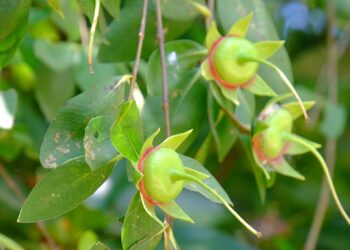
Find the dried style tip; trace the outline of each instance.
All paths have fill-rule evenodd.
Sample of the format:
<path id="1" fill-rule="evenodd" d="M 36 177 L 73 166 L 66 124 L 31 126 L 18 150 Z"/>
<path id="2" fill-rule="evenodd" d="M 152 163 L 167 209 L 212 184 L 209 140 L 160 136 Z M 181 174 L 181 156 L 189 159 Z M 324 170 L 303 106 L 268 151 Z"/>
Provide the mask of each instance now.
<path id="1" fill-rule="evenodd" d="M 94 41 L 94 38 L 98 20 L 100 8 L 100 0 L 96 0 L 95 3 L 95 8 L 93 21 L 90 32 L 90 36 L 88 50 L 88 61 L 90 73 L 91 75 L 94 73 L 93 70 L 93 64 L 92 53 Z"/>

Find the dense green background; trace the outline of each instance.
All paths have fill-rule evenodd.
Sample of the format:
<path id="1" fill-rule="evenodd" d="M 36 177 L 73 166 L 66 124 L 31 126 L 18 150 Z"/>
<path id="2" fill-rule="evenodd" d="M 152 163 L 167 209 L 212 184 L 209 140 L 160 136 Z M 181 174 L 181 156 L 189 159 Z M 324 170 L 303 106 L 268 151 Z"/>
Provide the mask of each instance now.
<path id="1" fill-rule="evenodd" d="M 89 18 L 84 17 L 75 1 L 62 0 L 61 4 L 64 20 L 43 0 L 33 0 L 26 32 L 13 58 L 1 71 L 0 90 L 15 89 L 17 94 L 5 92 L 10 102 L 18 104 L 15 109 L 15 126 L 11 129 L 0 129 L 0 160 L 23 192 L 27 195 L 41 176 L 48 171 L 40 166 L 39 150 L 48 125 L 58 110 L 68 99 L 96 85 L 110 82 L 115 76 L 131 72 L 136 51 L 137 37 L 141 15 L 142 0 L 121 0 L 121 10 L 110 13 L 104 8 L 96 38 L 94 69 L 95 75 L 91 77 L 88 71 L 86 45 L 81 46 L 81 30 L 87 31 L 90 25 Z M 296 168 L 308 179 L 304 183 L 278 175 L 275 185 L 267 191 L 265 203 L 261 203 L 253 174 L 243 146 L 238 140 L 235 144 L 234 127 L 224 118 L 217 128 L 220 145 L 211 142 L 205 165 L 219 180 L 235 204 L 235 209 L 262 231 L 265 237 L 259 240 L 254 238 L 221 206 L 211 203 L 195 193 L 185 192 L 177 199 L 182 207 L 196 222 L 195 226 L 175 221 L 175 235 L 182 249 L 214 250 L 219 249 L 301 249 L 305 241 L 310 227 L 318 197 L 322 175 L 322 170 L 311 155 L 293 157 Z M 323 144 L 330 138 L 337 138 L 335 185 L 345 208 L 350 209 L 349 177 L 350 147 L 350 121 L 346 111 L 350 109 L 349 92 L 350 68 L 349 32 L 350 4 L 348 0 L 335 0 L 336 12 L 333 36 L 339 41 L 340 57 L 338 74 L 339 90 L 339 103 L 331 104 L 327 98 L 327 85 L 325 67 L 327 60 L 327 13 L 325 1 L 266 1 L 266 11 L 261 0 L 217 0 L 215 17 L 222 31 L 227 30 L 235 20 L 252 11 L 255 15 L 254 24 L 247 36 L 254 40 L 281 38 L 285 40 L 292 67 L 292 72 L 284 50 L 272 59 L 291 77 L 293 71 L 295 85 L 304 99 L 317 99 L 317 105 L 311 113 L 312 121 L 307 125 L 300 118 L 295 129 L 298 134 Z M 81 206 L 61 217 L 45 223 L 54 240 L 64 249 L 85 249 L 82 243 L 98 238 L 112 249 L 120 249 L 121 222 L 135 189 L 127 180 L 124 160 L 118 165 L 104 186 Z M 195 156 L 210 131 L 207 112 L 207 82 L 199 79 L 190 89 L 188 85 L 197 73 L 200 56 L 176 60 L 168 69 L 170 89 L 173 133 L 182 132 L 191 128 L 195 129 L 190 145 L 182 148 L 190 156 Z M 157 49 L 154 7 L 151 3 L 138 83 L 145 98 L 145 105 L 142 111 L 145 133 L 149 134 L 159 127 L 163 127 L 160 86 L 161 80 L 158 52 L 152 53 Z M 163 13 L 167 41 L 171 41 L 165 46 L 169 56 L 175 50 L 178 56 L 189 50 L 201 49 L 205 36 L 205 20 L 196 14 L 183 15 L 187 9 L 175 10 L 175 6 L 165 6 Z M 35 224 L 16 224 L 21 204 L 0 176 L 0 233 L 9 236 L 27 249 L 47 249 Z M 317 249 L 346 249 L 350 246 L 349 229 L 331 201 L 320 237 Z M 263 68 L 261 74 L 266 77 L 274 89 L 280 93 L 286 91 L 272 71 Z M 249 104 L 237 113 L 252 110 L 255 102 L 247 97 Z M 267 99 L 255 98 L 256 108 L 260 109 Z M 86 9 L 86 14 L 91 18 L 91 12 Z M 241 114 L 242 120 L 250 119 Z M 212 112 L 218 112 L 216 105 Z"/>

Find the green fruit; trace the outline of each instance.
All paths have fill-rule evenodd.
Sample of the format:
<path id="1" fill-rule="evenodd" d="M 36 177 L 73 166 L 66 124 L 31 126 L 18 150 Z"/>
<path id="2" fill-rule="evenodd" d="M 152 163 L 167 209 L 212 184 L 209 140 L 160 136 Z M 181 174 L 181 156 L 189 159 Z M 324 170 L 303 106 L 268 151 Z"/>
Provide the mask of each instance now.
<path id="1" fill-rule="evenodd" d="M 274 128 L 270 127 L 258 135 L 259 145 L 259 149 L 264 155 L 267 159 L 265 160 L 272 159 L 273 159 L 279 156 L 280 156 L 284 146 L 284 143 L 282 139 L 281 132 L 278 130 Z"/>
<path id="2" fill-rule="evenodd" d="M 272 127 L 280 131 L 286 132 L 290 133 L 292 130 L 293 120 L 292 116 L 288 110 L 281 108 L 279 108 L 265 118 L 265 123 L 271 127 Z"/>
<path id="3" fill-rule="evenodd" d="M 167 203 L 172 201 L 179 195 L 182 190 L 184 185 L 184 181 L 176 181 L 172 180 L 171 174 L 174 169 L 181 173 L 185 173 L 185 169 L 181 160 L 177 153 L 174 150 L 166 148 L 159 148 L 150 153 L 145 160 L 143 167 L 143 182 L 145 190 L 148 196 L 157 202 L 162 203 Z"/>
<path id="4" fill-rule="evenodd" d="M 244 62 L 240 61 L 240 57 L 242 54 L 247 55 L 254 57 L 258 57 L 258 53 L 253 43 L 246 39 L 232 36 L 228 36 L 223 38 L 215 48 L 213 48 L 212 56 L 209 59 L 215 70 L 218 77 L 233 87 L 236 87 L 245 84 L 254 77 L 257 71 L 259 64 L 256 62 Z M 215 71 L 214 76 L 215 78 Z"/>

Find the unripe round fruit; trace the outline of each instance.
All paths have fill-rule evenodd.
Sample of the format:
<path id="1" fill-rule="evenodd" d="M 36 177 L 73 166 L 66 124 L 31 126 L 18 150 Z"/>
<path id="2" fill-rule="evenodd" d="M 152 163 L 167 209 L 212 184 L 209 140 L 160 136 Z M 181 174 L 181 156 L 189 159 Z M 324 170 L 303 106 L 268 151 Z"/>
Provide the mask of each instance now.
<path id="1" fill-rule="evenodd" d="M 284 145 L 284 143 L 281 136 L 281 132 L 278 130 L 274 128 L 270 127 L 262 132 L 262 133 L 258 135 L 259 145 L 259 150 L 263 153 L 265 157 L 269 159 L 273 159 L 279 156 L 281 153 L 283 149 Z"/>
<path id="2" fill-rule="evenodd" d="M 254 57 L 258 57 L 258 53 L 253 43 L 246 39 L 232 36 L 228 36 L 223 38 L 213 50 L 211 59 L 216 72 L 220 78 L 234 87 L 236 87 L 245 84 L 254 77 L 257 71 L 259 64 L 256 62 L 241 62 L 238 57 L 243 54 L 248 55 Z"/>
<path id="3" fill-rule="evenodd" d="M 179 195 L 182 190 L 184 185 L 184 181 L 175 181 L 171 179 L 171 171 L 176 170 L 179 172 L 186 173 L 182 162 L 178 154 L 174 150 L 167 148 L 158 148 L 149 154 L 145 160 L 143 167 L 143 182 L 145 190 L 148 196 L 153 200 L 160 203 L 167 203 L 172 201 Z"/>
<path id="4" fill-rule="evenodd" d="M 280 131 L 287 132 L 289 132 L 288 133 L 292 131 L 293 120 L 292 116 L 289 111 L 283 108 L 279 108 L 265 118 L 265 121 L 269 126 L 274 128 Z"/>

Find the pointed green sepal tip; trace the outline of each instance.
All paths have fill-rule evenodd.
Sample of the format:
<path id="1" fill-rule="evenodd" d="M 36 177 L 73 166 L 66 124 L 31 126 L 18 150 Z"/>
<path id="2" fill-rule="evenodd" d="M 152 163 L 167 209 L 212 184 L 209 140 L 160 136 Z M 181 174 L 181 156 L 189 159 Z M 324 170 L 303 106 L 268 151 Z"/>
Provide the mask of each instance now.
<path id="1" fill-rule="evenodd" d="M 211 73 L 209 66 L 209 63 L 207 58 L 201 65 L 201 73 L 205 80 L 209 81 L 214 80 L 214 78 Z"/>
<path id="2" fill-rule="evenodd" d="M 151 147 L 153 147 L 153 143 L 155 138 L 157 137 L 160 132 L 160 128 L 158 128 L 155 132 L 146 139 L 142 147 L 141 154 L 140 153 L 141 157 L 145 151 L 146 150 Z"/>
<path id="3" fill-rule="evenodd" d="M 169 137 L 162 142 L 159 146 L 159 148 L 169 148 L 175 150 L 186 140 L 191 133 L 192 133 L 193 129 L 191 129 L 187 131 L 186 132 L 174 135 Z"/>
<path id="4" fill-rule="evenodd" d="M 265 81 L 258 75 L 256 75 L 255 79 L 256 80 L 244 89 L 246 89 L 252 93 L 259 96 L 269 96 L 273 97 L 277 96 L 277 95 Z"/>
<path id="5" fill-rule="evenodd" d="M 226 34 L 231 35 L 244 38 L 245 37 L 249 27 L 251 20 L 253 16 L 253 12 L 250 13 L 244 17 L 235 22 L 228 32 L 228 33 Z"/>
<path id="6" fill-rule="evenodd" d="M 303 110 L 301 105 L 297 102 L 288 102 L 290 103 L 283 104 L 282 107 L 288 110 L 291 114 L 293 118 L 293 120 L 295 120 L 301 116 L 302 114 L 303 116 Z M 310 110 L 315 104 L 317 102 L 313 101 L 304 101 L 303 104 L 305 108 L 306 111 Z"/>
<path id="7" fill-rule="evenodd" d="M 297 179 L 303 181 L 305 180 L 305 177 L 302 175 L 291 166 L 290 165 L 283 157 L 281 160 L 276 163 L 272 164 L 273 169 L 278 173 L 282 175 L 283 175 Z"/>
<path id="8" fill-rule="evenodd" d="M 197 11 L 203 16 L 207 18 L 211 16 L 212 16 L 212 14 L 208 7 L 207 6 L 196 2 L 192 0 L 187 0 L 193 7 L 193 8 Z"/>
<path id="9" fill-rule="evenodd" d="M 205 44 L 206 42 L 206 47 L 210 49 L 216 41 L 222 37 L 217 28 L 215 21 L 212 21 L 211 25 L 210 26 L 209 30 L 207 34 Z"/>
<path id="10" fill-rule="evenodd" d="M 239 106 L 240 103 L 239 103 L 237 91 L 236 89 L 228 89 L 224 87 L 219 85 L 219 87 L 223 95 L 230 101 L 237 106 Z"/>
<path id="11" fill-rule="evenodd" d="M 284 45 L 285 41 L 262 41 L 254 44 L 255 47 L 258 52 L 258 56 L 262 59 L 267 59 L 273 55 Z"/>
<path id="12" fill-rule="evenodd" d="M 174 218 L 178 219 L 194 224 L 194 221 L 181 209 L 175 201 L 172 201 L 172 202 L 165 204 L 159 204 L 158 206 L 167 214 L 173 217 Z"/>

